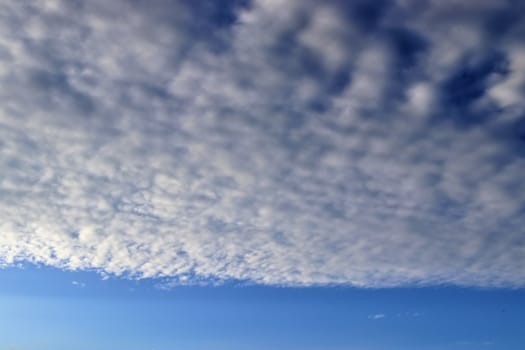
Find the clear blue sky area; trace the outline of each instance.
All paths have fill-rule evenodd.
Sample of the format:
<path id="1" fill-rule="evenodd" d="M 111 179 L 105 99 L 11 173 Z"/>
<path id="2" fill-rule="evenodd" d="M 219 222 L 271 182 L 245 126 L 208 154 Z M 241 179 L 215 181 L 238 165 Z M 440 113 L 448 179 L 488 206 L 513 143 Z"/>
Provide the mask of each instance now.
<path id="1" fill-rule="evenodd" d="M 525 341 L 523 322 L 525 307 L 525 290 L 486 290 L 471 288 L 439 287 L 382 289 L 328 288 L 285 288 L 227 285 L 219 287 L 180 287 L 167 291 L 155 287 L 160 281 L 149 280 L 140 282 L 111 278 L 104 280 L 94 272 L 65 272 L 55 269 L 27 267 L 23 269 L 8 268 L 0 271 L 0 350 L 7 350 L 92 350 L 126 349 L 130 350 L 207 349 L 227 350 L 238 349 L 397 349 L 401 350 L 446 349 L 470 350 L 479 349 L 521 350 Z"/>

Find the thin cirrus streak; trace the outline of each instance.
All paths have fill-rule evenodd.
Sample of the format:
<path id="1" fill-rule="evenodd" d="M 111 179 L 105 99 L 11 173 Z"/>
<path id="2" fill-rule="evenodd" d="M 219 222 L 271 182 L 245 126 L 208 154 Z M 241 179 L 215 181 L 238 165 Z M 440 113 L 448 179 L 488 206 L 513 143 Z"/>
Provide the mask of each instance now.
<path id="1" fill-rule="evenodd" d="M 166 278 L 169 285 L 221 283 L 230 280 L 273 285 L 350 285 L 366 287 L 441 284 L 499 287 L 525 285 L 525 181 L 525 118 L 525 22 L 523 6 L 516 2 L 386 2 L 247 1 L 233 1 L 207 6 L 184 1 L 48 1 L 0 2 L 0 265 L 7 266 L 23 261 L 74 270 L 88 269 L 131 278 Z"/>

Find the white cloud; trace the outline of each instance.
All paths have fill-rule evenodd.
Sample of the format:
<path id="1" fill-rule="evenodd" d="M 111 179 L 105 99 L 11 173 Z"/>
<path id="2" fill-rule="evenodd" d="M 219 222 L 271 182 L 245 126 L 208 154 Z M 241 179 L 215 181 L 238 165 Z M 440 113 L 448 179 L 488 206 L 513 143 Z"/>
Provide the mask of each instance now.
<path id="1" fill-rule="evenodd" d="M 432 85 L 426 82 L 417 82 L 408 88 L 407 99 L 407 112 L 411 115 L 423 117 L 428 115 L 435 108 L 436 98 L 434 88 Z"/>
<path id="2" fill-rule="evenodd" d="M 374 315 L 370 315 L 369 314 L 368 319 L 371 319 L 376 320 L 385 318 L 387 316 L 384 314 L 372 314 Z"/>
<path id="3" fill-rule="evenodd" d="M 349 60 L 350 53 L 344 44 L 345 40 L 355 39 L 353 30 L 348 23 L 344 23 L 336 9 L 329 7 L 320 7 L 317 11 L 313 11 L 313 14 L 310 19 L 308 27 L 299 34 L 299 42 L 311 49 L 320 56 L 324 64 L 331 70 L 335 70 L 345 65 Z"/>
<path id="4" fill-rule="evenodd" d="M 343 12 L 333 4 L 317 5 L 286 2 L 291 11 L 280 11 L 281 2 L 265 1 L 241 10 L 238 24 L 216 29 L 213 37 L 204 36 L 192 21 L 191 8 L 166 3 L 81 1 L 82 11 L 69 2 L 2 3 L 0 64 L 0 265 L 29 261 L 73 270 L 95 269 L 104 274 L 165 278 L 166 284 L 217 283 L 230 279 L 266 284 L 295 285 L 348 284 L 367 287 L 446 283 L 481 286 L 524 286 L 525 247 L 523 240 L 525 187 L 522 180 L 525 162 L 499 130 L 509 131 L 507 124 L 488 124 L 470 128 L 418 116 L 433 113 L 448 117 L 450 110 L 440 110 L 438 90 L 458 68 L 462 58 L 472 54 L 478 46 L 462 46 L 458 37 L 450 36 L 440 20 L 441 8 L 406 22 L 432 45 L 410 69 L 397 67 L 396 51 L 385 33 L 398 19 L 396 9 L 382 21 L 386 27 L 371 33 L 375 40 L 362 40 L 358 23 L 347 24 L 355 41 L 336 35 L 351 18 L 341 17 L 335 25 L 326 18 Z M 510 76 L 487 92 L 493 97 L 516 86 Z M 347 66 L 348 84 L 337 87 L 336 68 Z M 467 29 L 476 37 L 485 35 L 475 22 Z M 454 59 L 438 60 L 442 44 Z M 309 57 L 305 49 L 324 53 Z"/>
<path id="5" fill-rule="evenodd" d="M 79 288 L 83 288 L 87 286 L 86 285 L 84 282 L 75 281 L 72 281 L 72 285 Z"/>
<path id="6" fill-rule="evenodd" d="M 525 47 L 512 47 L 509 52 L 510 68 L 511 74 L 501 81 L 494 84 L 488 91 L 488 95 L 497 101 L 498 104 L 503 107 L 509 107 L 522 104 L 525 97 Z"/>

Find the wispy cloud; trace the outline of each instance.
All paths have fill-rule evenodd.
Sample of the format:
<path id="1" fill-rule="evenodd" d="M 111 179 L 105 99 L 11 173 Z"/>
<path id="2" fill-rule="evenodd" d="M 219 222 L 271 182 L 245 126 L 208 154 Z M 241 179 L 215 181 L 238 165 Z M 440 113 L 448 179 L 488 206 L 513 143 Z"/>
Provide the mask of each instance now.
<path id="1" fill-rule="evenodd" d="M 82 288 L 86 287 L 86 283 L 78 281 L 72 281 L 72 285 L 76 287 Z"/>
<path id="2" fill-rule="evenodd" d="M 372 314 L 374 315 L 370 315 L 369 314 L 368 319 L 371 319 L 376 320 L 385 318 L 387 316 L 384 314 Z"/>
<path id="3" fill-rule="evenodd" d="M 491 341 L 481 341 L 483 342 L 475 341 L 459 341 L 455 344 L 461 345 L 468 346 L 476 345 L 475 346 L 489 347 L 495 345 L 495 342 Z"/>
<path id="4" fill-rule="evenodd" d="M 397 313 L 396 316 L 397 317 L 420 317 L 424 315 L 423 313 L 419 312 L 405 312 L 401 313 Z"/>
<path id="5" fill-rule="evenodd" d="M 511 2 L 478 1 L 474 3 L 403 1 L 369 5 L 340 2 L 288 1 L 220 2 L 217 8 L 195 5 L 188 1 L 44 1 L 2 2 L 0 13 L 0 266 L 29 261 L 73 270 L 94 268 L 104 274 L 164 278 L 168 284 L 217 283 L 232 279 L 265 284 L 297 285 L 346 284 L 368 287 L 445 283 L 480 286 L 525 286 L 525 187 L 524 128 L 525 98 L 524 10 Z"/>

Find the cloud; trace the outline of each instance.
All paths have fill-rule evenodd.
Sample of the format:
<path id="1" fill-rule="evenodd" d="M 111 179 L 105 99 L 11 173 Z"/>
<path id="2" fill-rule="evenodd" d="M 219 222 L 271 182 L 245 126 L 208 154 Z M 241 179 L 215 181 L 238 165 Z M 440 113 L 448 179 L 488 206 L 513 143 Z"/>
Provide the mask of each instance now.
<path id="1" fill-rule="evenodd" d="M 459 341 L 455 343 L 459 345 L 475 345 L 485 347 L 495 345 L 495 342 L 491 341 L 475 342 L 477 341 Z"/>
<path id="2" fill-rule="evenodd" d="M 386 317 L 386 315 L 382 314 L 372 314 L 374 315 L 370 315 L 369 314 L 368 319 L 379 320 L 377 319 L 382 319 Z"/>
<path id="3" fill-rule="evenodd" d="M 72 281 L 72 285 L 76 287 L 82 288 L 86 287 L 86 284 L 83 282 L 76 281 Z"/>
<path id="4" fill-rule="evenodd" d="M 397 313 L 396 316 L 397 317 L 420 317 L 424 315 L 424 313 L 420 312 L 405 312 L 401 313 Z"/>
<path id="5" fill-rule="evenodd" d="M 168 285 L 221 283 L 230 280 L 273 285 L 350 285 L 366 287 L 441 284 L 500 287 L 525 286 L 525 188 L 524 127 L 525 99 L 523 55 L 520 44 L 525 31 L 523 6 L 513 3 L 476 2 L 476 6 L 449 1 L 412 4 L 411 0 L 378 4 L 300 1 L 226 1 L 220 5 L 200 6 L 188 1 L 41 1 L 0 4 L 0 265 L 7 266 L 25 261 L 73 270 L 95 269 L 104 275 L 164 279 Z"/>

